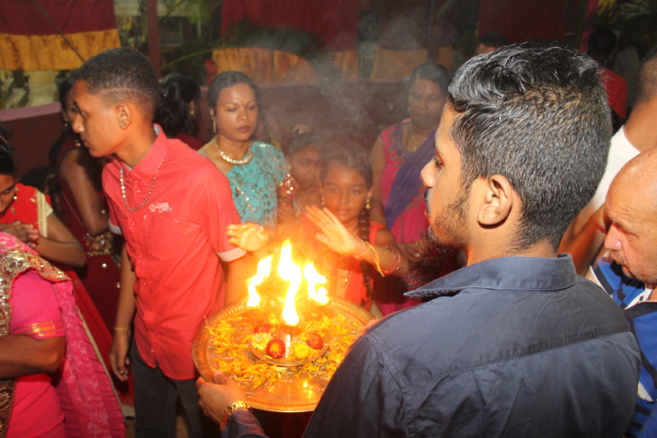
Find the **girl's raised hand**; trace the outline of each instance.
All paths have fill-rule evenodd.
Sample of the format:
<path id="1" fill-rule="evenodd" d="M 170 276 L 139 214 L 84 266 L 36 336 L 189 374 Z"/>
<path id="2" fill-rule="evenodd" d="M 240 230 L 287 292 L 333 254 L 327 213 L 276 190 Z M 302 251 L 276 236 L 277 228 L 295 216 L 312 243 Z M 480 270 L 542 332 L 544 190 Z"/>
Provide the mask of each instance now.
<path id="1" fill-rule="evenodd" d="M 359 239 L 351 234 L 347 229 L 335 216 L 332 212 L 325 208 L 321 209 L 315 206 L 305 208 L 309 219 L 319 228 L 320 232 L 316 236 L 318 240 L 334 251 L 342 255 L 352 256 L 361 253 L 363 249 L 363 242 Z"/>
<path id="2" fill-rule="evenodd" d="M 230 243 L 246 251 L 253 252 L 259 251 L 266 245 L 269 240 L 270 235 L 268 230 L 264 226 L 251 222 L 247 222 L 243 224 L 233 224 L 228 226 L 227 229 L 228 239 Z"/>

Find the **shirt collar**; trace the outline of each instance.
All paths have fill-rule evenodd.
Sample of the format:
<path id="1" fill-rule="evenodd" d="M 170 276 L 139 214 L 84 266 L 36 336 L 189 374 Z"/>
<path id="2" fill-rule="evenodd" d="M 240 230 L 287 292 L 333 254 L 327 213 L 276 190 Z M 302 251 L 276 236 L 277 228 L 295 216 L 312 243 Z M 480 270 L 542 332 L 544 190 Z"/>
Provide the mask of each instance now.
<path id="1" fill-rule="evenodd" d="M 130 168 L 126 163 L 121 162 L 124 167 L 129 171 L 128 175 L 133 178 L 141 179 L 142 178 L 151 178 L 158 167 L 165 157 L 168 148 L 167 147 L 168 144 L 166 135 L 159 125 L 154 124 L 154 130 L 157 135 L 157 137 L 153 145 L 142 159 L 134 168 Z"/>
<path id="2" fill-rule="evenodd" d="M 577 280 L 577 275 L 570 254 L 562 254 L 554 258 L 517 257 L 510 257 L 488 260 L 465 267 L 436 280 L 414 291 L 404 294 L 413 298 L 430 299 L 445 295 L 452 295 L 466 288 L 478 288 L 494 290 L 526 290 L 547 291 L 564 289 L 573 285 Z"/>

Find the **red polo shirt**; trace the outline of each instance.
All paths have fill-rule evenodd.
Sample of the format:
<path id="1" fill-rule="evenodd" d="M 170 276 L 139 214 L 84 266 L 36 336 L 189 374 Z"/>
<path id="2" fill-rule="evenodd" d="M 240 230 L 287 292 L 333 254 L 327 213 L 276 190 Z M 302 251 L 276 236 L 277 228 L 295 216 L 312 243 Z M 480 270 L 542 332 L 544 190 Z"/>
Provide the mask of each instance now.
<path id="1" fill-rule="evenodd" d="M 226 232 L 227 225 L 241 222 L 232 200 L 231 190 L 227 180 L 206 157 L 200 155 L 179 140 L 167 139 L 161 131 L 148 154 L 132 169 L 117 159 L 110 161 L 103 170 L 103 185 L 110 205 L 110 226 L 112 231 L 124 235 L 126 248 L 135 273 L 136 312 L 134 326 L 136 343 L 141 355 L 149 366 L 159 366 L 163 373 L 173 379 L 181 380 L 195 378 L 195 369 L 192 356 L 193 340 L 204 319 L 223 307 L 225 292 L 225 281 L 220 260 L 229 261 L 242 257 L 244 251 L 229 244 Z M 125 190 L 128 206 L 133 210 L 148 197 L 143 206 L 133 213 L 126 209 L 121 190 L 120 167 L 124 170 Z M 157 172 L 155 185 L 152 179 Z"/>

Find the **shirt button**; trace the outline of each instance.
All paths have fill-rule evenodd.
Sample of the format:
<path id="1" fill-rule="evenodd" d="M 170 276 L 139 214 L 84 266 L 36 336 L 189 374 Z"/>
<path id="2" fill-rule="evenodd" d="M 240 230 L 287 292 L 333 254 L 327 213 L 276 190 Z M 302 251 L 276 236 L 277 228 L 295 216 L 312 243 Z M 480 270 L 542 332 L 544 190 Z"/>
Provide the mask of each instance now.
<path id="1" fill-rule="evenodd" d="M 132 222 L 131 225 L 134 226 L 135 226 L 135 222 Z"/>
<path id="2" fill-rule="evenodd" d="M 138 257 L 141 258 L 143 257 L 143 254 L 139 254 Z"/>

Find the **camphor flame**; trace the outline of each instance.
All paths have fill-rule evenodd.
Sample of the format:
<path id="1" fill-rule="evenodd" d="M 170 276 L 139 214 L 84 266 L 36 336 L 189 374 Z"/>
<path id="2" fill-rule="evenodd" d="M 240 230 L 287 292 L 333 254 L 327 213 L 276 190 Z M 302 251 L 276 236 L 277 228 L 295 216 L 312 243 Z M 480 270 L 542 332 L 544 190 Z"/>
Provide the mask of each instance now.
<path id="1" fill-rule="evenodd" d="M 329 300 L 327 290 L 319 285 L 327 283 L 327 279 L 318 272 L 312 263 L 308 263 L 303 270 L 303 279 L 301 267 L 292 261 L 292 248 L 290 242 L 286 241 L 281 249 L 279 262 L 276 271 L 281 279 L 290 283 L 286 296 L 282 316 L 283 321 L 290 326 L 297 325 L 300 320 L 296 310 L 295 298 L 304 278 L 308 288 L 308 299 L 312 299 L 319 305 L 326 305 Z M 248 296 L 247 307 L 255 307 L 260 305 L 261 299 L 256 289 L 271 275 L 273 256 L 268 256 L 258 263 L 256 275 L 247 280 Z"/>
<path id="2" fill-rule="evenodd" d="M 300 267 L 293 262 L 291 254 L 291 244 L 287 240 L 281 250 L 281 254 L 277 270 L 278 275 L 284 280 L 290 282 L 286 297 L 282 315 L 283 320 L 288 326 L 293 326 L 299 324 L 299 317 L 296 311 L 295 304 L 295 296 L 301 284 L 302 277 Z"/>
<path id="3" fill-rule="evenodd" d="M 248 280 L 248 297 L 247 306 L 252 307 L 258 306 L 260 303 L 260 297 L 256 290 L 256 286 L 258 286 L 263 283 L 265 279 L 269 277 L 271 270 L 272 255 L 265 258 L 259 261 L 256 275 Z"/>
<path id="4" fill-rule="evenodd" d="M 318 273 L 313 264 L 309 263 L 304 268 L 304 277 L 308 285 L 308 298 L 314 300 L 318 303 L 324 305 L 329 301 L 326 289 L 323 287 L 316 288 L 318 284 L 324 284 L 328 281 L 325 277 Z"/>

